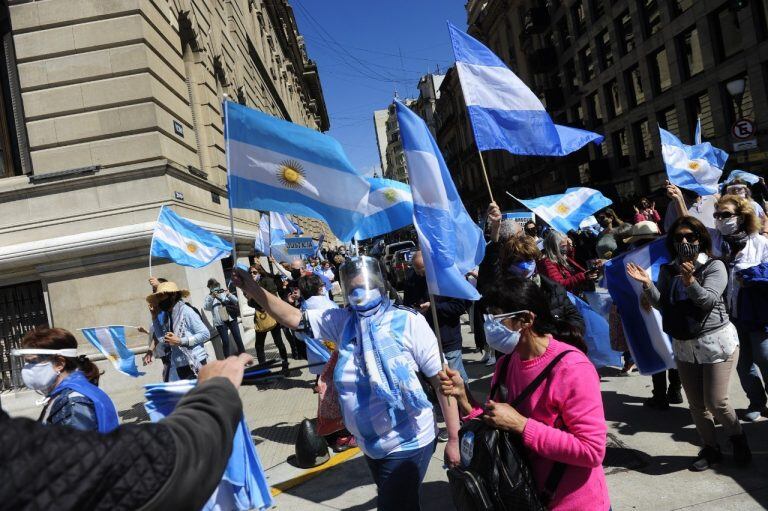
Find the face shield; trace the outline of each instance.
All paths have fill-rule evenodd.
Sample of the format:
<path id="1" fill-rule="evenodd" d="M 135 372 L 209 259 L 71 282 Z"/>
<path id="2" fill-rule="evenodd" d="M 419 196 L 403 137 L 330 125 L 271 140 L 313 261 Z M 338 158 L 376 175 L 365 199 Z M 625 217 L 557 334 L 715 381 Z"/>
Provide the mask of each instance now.
<path id="1" fill-rule="evenodd" d="M 363 312 L 372 310 L 382 303 L 387 296 L 385 281 L 378 260 L 368 256 L 359 256 L 351 259 L 342 265 L 339 271 L 341 287 L 344 295 L 351 308 L 357 311 Z"/>
<path id="2" fill-rule="evenodd" d="M 77 349 L 52 349 L 25 348 L 21 349 L 16 349 L 11 351 L 11 356 L 17 360 L 14 366 L 21 365 L 21 374 L 22 380 L 27 387 L 44 394 L 48 393 L 53 387 L 58 379 L 59 373 L 53 366 L 54 358 L 57 356 L 73 358 L 77 357 Z"/>

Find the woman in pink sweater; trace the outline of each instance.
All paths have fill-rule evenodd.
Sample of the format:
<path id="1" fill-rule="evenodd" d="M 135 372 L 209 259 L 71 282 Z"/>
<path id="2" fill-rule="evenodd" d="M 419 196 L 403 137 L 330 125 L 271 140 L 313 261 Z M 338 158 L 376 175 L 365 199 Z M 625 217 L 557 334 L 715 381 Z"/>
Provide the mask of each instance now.
<path id="1" fill-rule="evenodd" d="M 570 344 L 553 339 L 550 333 L 563 325 L 556 325 L 543 294 L 533 282 L 512 278 L 501 279 L 483 298 L 487 305 L 485 328 L 487 335 L 502 337 L 509 360 L 505 365 L 503 358 L 499 359 L 493 381 L 503 377 L 507 391 L 507 402 L 501 403 L 489 399 L 484 406 L 479 404 L 464 385 L 457 371 L 440 372 L 443 393 L 456 397 L 465 420 L 480 416 L 488 425 L 520 435 L 539 491 L 543 493 L 545 484 L 554 464 L 559 461 L 567 466 L 548 504 L 550 510 L 609 510 L 610 502 L 602 462 L 605 454 L 607 429 L 601 396 L 599 378 L 593 366 L 583 352 L 583 342 L 574 336 Z M 556 356 L 564 351 L 568 352 L 554 367 L 546 380 L 516 410 L 509 405 Z M 498 373 L 506 364 L 506 374 Z"/>

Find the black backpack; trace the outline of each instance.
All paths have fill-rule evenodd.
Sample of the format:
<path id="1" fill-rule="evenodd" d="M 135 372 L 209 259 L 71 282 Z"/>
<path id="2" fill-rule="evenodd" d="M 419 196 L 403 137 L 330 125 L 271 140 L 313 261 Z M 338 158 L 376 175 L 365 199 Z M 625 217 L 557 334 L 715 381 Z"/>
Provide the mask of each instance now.
<path id="1" fill-rule="evenodd" d="M 547 479 L 543 494 L 539 495 L 520 440 L 511 433 L 499 430 L 487 425 L 481 419 L 472 419 L 463 425 L 459 433 L 460 441 L 461 464 L 447 471 L 455 507 L 462 511 L 546 511 L 547 505 L 554 494 L 566 468 L 565 463 L 555 463 Z M 515 408 L 531 395 L 546 379 L 555 365 L 568 353 L 575 350 L 568 350 L 557 355 L 547 366 L 520 394 L 511 404 Z M 498 398 L 498 402 L 506 402 L 506 391 L 503 387 L 511 355 L 506 355 L 503 360 L 499 377 L 491 390 L 490 396 Z M 500 388 L 504 393 L 498 395 Z"/>

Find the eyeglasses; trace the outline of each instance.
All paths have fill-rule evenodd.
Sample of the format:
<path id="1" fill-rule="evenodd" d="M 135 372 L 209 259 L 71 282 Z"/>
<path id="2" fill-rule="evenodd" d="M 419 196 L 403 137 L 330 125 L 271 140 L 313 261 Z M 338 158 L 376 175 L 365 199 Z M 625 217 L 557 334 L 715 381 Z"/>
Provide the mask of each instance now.
<path id="1" fill-rule="evenodd" d="M 250 271 L 250 274 L 252 275 L 256 275 L 260 272 L 256 271 Z"/>
<path id="2" fill-rule="evenodd" d="M 496 315 L 486 314 L 484 315 L 486 319 L 505 320 L 503 319 L 513 318 L 519 316 L 523 314 L 530 314 L 530 311 L 526 310 L 522 310 L 518 311 L 500 314 Z"/>
<path id="3" fill-rule="evenodd" d="M 690 231 L 689 233 L 675 233 L 673 236 L 674 242 L 681 243 L 685 241 L 690 242 L 695 242 L 699 241 L 699 235 Z"/>
<path id="4" fill-rule="evenodd" d="M 713 217 L 716 219 L 728 219 L 733 217 L 738 216 L 738 214 L 727 211 L 722 211 L 724 212 L 717 212 L 713 213 Z"/>

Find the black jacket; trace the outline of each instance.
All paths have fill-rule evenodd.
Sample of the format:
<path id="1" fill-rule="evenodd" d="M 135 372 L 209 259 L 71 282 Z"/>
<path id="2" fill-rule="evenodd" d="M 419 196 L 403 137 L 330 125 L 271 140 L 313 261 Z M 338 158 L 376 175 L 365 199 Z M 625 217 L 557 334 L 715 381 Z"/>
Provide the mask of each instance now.
<path id="1" fill-rule="evenodd" d="M 585 324 L 583 318 L 578 310 L 568 298 L 566 289 L 561 285 L 544 276 L 539 275 L 540 281 L 540 289 L 548 296 L 551 313 L 555 319 L 564 321 L 580 329 L 583 335 L 585 328 Z"/>
<path id="2" fill-rule="evenodd" d="M 464 300 L 436 295 L 433 305 L 436 309 L 443 349 L 446 352 L 461 350 L 462 346 L 461 325 L 461 317 L 467 310 L 467 304 Z M 403 302 L 406 306 L 418 309 L 419 304 L 430 302 L 428 290 L 425 277 L 419 276 L 411 269 L 407 275 L 404 286 L 404 297 Z M 434 331 L 432 312 L 428 311 L 425 316 L 430 325 Z"/>
<path id="3" fill-rule="evenodd" d="M 237 391 L 229 381 L 223 378 L 215 378 L 191 390 L 180 402 L 170 416 L 156 424 L 145 423 L 124 425 L 107 435 L 60 426 L 45 426 L 27 418 L 11 418 L 0 409 L 0 510 L 54 509 L 59 510 L 162 510 L 166 509 L 199 511 L 219 484 L 230 455 L 235 432 L 242 415 L 242 405 Z"/>

